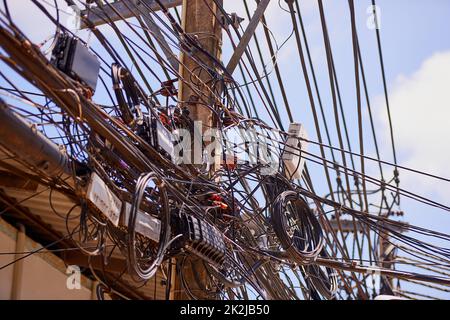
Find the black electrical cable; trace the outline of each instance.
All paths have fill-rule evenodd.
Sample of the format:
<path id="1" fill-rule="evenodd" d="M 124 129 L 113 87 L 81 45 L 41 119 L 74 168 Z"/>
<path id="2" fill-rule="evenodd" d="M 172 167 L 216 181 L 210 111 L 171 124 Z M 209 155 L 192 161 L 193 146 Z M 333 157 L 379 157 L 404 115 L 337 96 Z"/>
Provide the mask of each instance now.
<path id="1" fill-rule="evenodd" d="M 275 232 L 284 250 L 291 255 L 296 262 L 302 265 L 307 265 L 312 263 L 322 250 L 324 245 L 321 226 L 304 200 L 300 198 L 298 193 L 294 191 L 285 191 L 278 196 L 273 203 L 272 210 L 271 221 Z"/>
<path id="2" fill-rule="evenodd" d="M 169 243 L 170 231 L 170 216 L 168 195 L 163 182 L 159 180 L 155 173 L 151 172 L 140 176 L 136 183 L 136 187 L 129 215 L 128 224 L 128 262 L 132 270 L 142 279 L 149 279 L 156 273 L 157 269 L 164 259 L 164 253 Z M 148 256 L 147 252 L 140 252 L 137 247 L 137 235 L 136 226 L 141 205 L 145 192 L 151 182 L 155 183 L 158 189 L 158 202 L 161 207 L 159 214 L 159 218 L 161 222 L 159 242 L 157 251 L 155 256 Z"/>

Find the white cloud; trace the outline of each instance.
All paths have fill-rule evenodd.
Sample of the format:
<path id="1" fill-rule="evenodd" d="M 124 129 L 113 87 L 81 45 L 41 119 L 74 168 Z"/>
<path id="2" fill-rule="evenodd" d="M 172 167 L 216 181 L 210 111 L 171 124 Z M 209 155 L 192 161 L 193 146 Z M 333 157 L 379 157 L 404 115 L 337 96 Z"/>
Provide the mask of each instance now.
<path id="1" fill-rule="evenodd" d="M 407 166 L 450 178 L 450 51 L 437 53 L 426 60 L 416 72 L 409 76 L 402 75 L 398 77 L 393 89 L 390 93 L 390 102 L 396 143 L 400 156 L 400 162 Z M 450 195 L 450 187 L 448 183 L 427 179 L 422 176 L 403 173 L 403 187 L 415 192 L 438 195 L 444 203 L 449 203 L 448 199 Z M 380 96 L 377 106 L 378 113 L 384 125 L 384 132 L 388 133 L 388 125 L 384 101 Z"/>

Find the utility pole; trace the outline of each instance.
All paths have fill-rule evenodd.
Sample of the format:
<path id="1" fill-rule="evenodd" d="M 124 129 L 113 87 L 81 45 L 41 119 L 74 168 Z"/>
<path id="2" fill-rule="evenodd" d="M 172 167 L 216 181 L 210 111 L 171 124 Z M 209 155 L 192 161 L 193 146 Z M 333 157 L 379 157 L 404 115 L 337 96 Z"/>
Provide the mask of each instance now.
<path id="1" fill-rule="evenodd" d="M 215 100 L 213 95 L 214 75 L 204 70 L 196 61 L 200 61 L 212 70 L 216 69 L 212 57 L 220 60 L 222 47 L 222 27 L 220 21 L 222 14 L 218 6 L 222 4 L 222 0 L 183 0 L 182 7 L 182 29 L 190 36 L 196 37 L 200 45 L 211 57 L 197 50 L 192 53 L 192 57 L 182 52 L 180 56 L 180 62 L 179 72 L 182 78 L 179 82 L 179 91 L 178 98 L 182 105 L 188 109 L 192 120 L 202 122 L 202 132 L 194 132 L 192 140 L 197 139 L 198 145 L 203 145 L 202 134 L 208 129 L 216 126 L 212 111 L 206 105 L 213 106 Z M 200 298 L 209 298 L 202 293 L 201 283 L 206 284 L 207 275 L 202 260 L 188 257 L 183 272 L 185 282 L 189 284 L 191 290 Z M 189 298 L 184 292 L 181 281 L 175 266 L 172 266 L 172 285 L 170 299 L 176 300 Z M 191 159 L 200 156 L 192 154 Z M 194 86 L 201 92 L 193 91 Z M 195 152 L 199 152 L 195 148 L 191 148 Z"/>
<path id="2" fill-rule="evenodd" d="M 182 77 L 187 83 L 180 81 L 179 86 L 179 100 L 189 109 L 192 120 L 197 121 L 202 121 L 203 127 L 212 127 L 213 123 L 212 114 L 211 110 L 200 103 L 196 103 L 202 98 L 190 87 L 197 87 L 207 99 L 210 104 L 215 102 L 211 93 L 212 87 L 211 82 L 213 75 L 205 71 L 194 59 L 198 60 L 209 67 L 214 69 L 213 61 L 203 53 L 196 50 L 192 53 L 193 59 L 184 53 L 181 53 L 180 59 L 181 63 L 179 71 Z M 222 43 L 222 27 L 218 19 L 222 16 L 217 4 L 224 0 L 183 0 L 182 19 L 182 28 L 189 35 L 197 38 L 201 47 L 213 57 L 220 59 Z M 205 85 L 199 85 L 200 81 Z"/>
<path id="3" fill-rule="evenodd" d="M 392 270 L 395 265 L 395 261 L 397 253 L 395 245 L 391 241 L 391 232 L 380 230 L 379 237 L 379 253 L 380 267 Z M 392 277 L 382 276 L 380 279 L 380 294 L 391 295 L 395 295 L 394 288 L 394 278 Z M 391 216 L 402 216 L 404 213 L 401 211 L 397 212 L 387 212 L 382 214 L 383 218 L 387 219 Z M 406 228 L 401 228 L 398 232 L 407 232 Z"/>
<path id="4" fill-rule="evenodd" d="M 201 122 L 202 130 L 195 126 L 196 130 L 192 136 L 192 160 L 201 159 L 203 150 L 196 150 L 194 141 L 201 146 L 208 143 L 208 141 L 203 142 L 203 135 L 208 129 L 217 127 L 218 119 L 214 119 L 211 109 L 217 101 L 214 95 L 215 71 L 219 71 L 212 58 L 220 60 L 222 51 L 222 22 L 227 20 L 220 9 L 224 0 L 128 0 L 135 5 L 142 5 L 141 1 L 147 6 L 141 6 L 141 10 L 148 8 L 154 11 L 161 10 L 160 2 L 167 8 L 171 8 L 182 5 L 182 28 L 188 36 L 196 38 L 203 51 L 194 48 L 187 54 L 181 51 L 179 59 L 180 63 L 176 61 L 169 45 L 153 19 L 149 16 L 144 16 L 143 20 L 157 41 L 170 64 L 176 69 L 177 66 L 181 77 L 178 88 L 178 99 L 181 107 L 186 107 L 192 120 Z M 135 16 L 136 12 L 130 9 L 130 4 L 123 1 L 116 1 L 107 6 L 100 8 L 95 7 L 82 12 L 94 26 L 104 25 L 108 20 L 117 21 Z M 260 0 L 258 5 L 227 66 L 227 70 L 229 74 L 233 73 L 246 50 L 265 11 L 269 4 L 270 0 Z M 183 272 L 183 279 L 195 292 L 199 298 L 211 298 L 204 295 L 200 283 L 206 284 L 207 276 L 202 261 L 191 256 L 186 262 Z M 170 268 L 170 284 L 169 299 L 185 299 L 189 298 L 184 292 L 181 280 L 174 264 Z M 88 27 L 83 23 L 81 29 Z M 211 174 L 216 167 L 212 166 Z M 194 151 L 202 154 L 194 155 Z M 210 71 L 205 70 L 205 65 Z M 201 67 L 197 61 L 201 62 Z"/>
<path id="5" fill-rule="evenodd" d="M 167 9 L 182 4 L 182 27 L 186 34 L 196 38 L 206 54 L 194 48 L 190 55 L 181 52 L 180 56 L 179 71 L 181 78 L 179 82 L 178 98 L 182 106 L 188 108 L 192 121 L 201 121 L 203 130 L 195 133 L 192 139 L 202 140 L 202 135 L 206 130 L 215 126 L 212 112 L 205 104 L 211 107 L 216 102 L 212 94 L 214 75 L 206 70 L 195 61 L 199 61 L 214 71 L 215 67 L 212 57 L 220 60 L 222 48 L 222 26 L 220 22 L 222 18 L 222 13 L 219 8 L 224 0 L 160 0 Z M 106 16 L 113 21 L 134 17 L 134 12 L 122 1 L 117 1 L 103 8 L 94 8 L 83 12 L 95 26 L 104 25 Z M 206 282 L 206 271 L 201 260 L 192 258 L 187 261 L 184 273 L 184 281 L 198 291 L 198 282 Z M 165 40 L 153 20 L 144 17 L 144 21 L 155 36 L 169 62 L 174 66 L 173 55 Z M 185 294 L 175 266 L 172 266 L 171 278 L 170 299 L 188 299 Z M 152 10 L 156 11 L 161 9 L 156 0 L 143 0 Z M 82 24 L 82 28 L 86 28 L 86 24 Z M 139 2 L 132 0 L 135 4 Z"/>

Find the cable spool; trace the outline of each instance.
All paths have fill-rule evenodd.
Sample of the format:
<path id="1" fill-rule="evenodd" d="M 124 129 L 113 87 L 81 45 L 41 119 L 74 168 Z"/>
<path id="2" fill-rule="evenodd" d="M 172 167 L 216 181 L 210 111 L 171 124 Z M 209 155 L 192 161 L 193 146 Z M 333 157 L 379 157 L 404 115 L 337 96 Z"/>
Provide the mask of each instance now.
<path id="1" fill-rule="evenodd" d="M 209 300 L 215 300 L 219 298 L 219 294 L 222 289 L 217 281 L 213 281 L 212 274 L 207 273 L 205 278 L 201 279 L 198 275 L 199 275 L 199 271 L 196 264 L 192 259 L 192 256 L 184 255 L 183 258 L 178 260 L 177 264 L 177 268 L 183 289 L 188 297 L 193 300 L 200 300 L 204 299 Z M 188 273 L 191 274 L 194 281 L 190 282 L 185 277 L 187 271 L 191 271 Z M 187 261 L 189 264 L 187 265 Z"/>
<path id="2" fill-rule="evenodd" d="M 244 278 L 237 269 L 231 260 L 227 259 L 222 267 L 220 268 L 212 264 L 205 262 L 204 264 L 206 269 L 210 275 L 215 277 L 222 284 L 224 288 L 229 288 L 234 289 L 245 285 L 246 282 Z"/>
<path id="3" fill-rule="evenodd" d="M 337 279 L 337 274 L 335 270 L 331 268 L 327 267 L 320 266 L 316 264 L 312 264 L 305 267 L 305 271 L 308 275 L 308 279 L 312 285 L 325 299 L 330 300 L 334 299 L 336 292 L 338 288 Z M 328 254 L 324 249 L 319 256 L 326 258 L 330 256 Z"/>
<path id="4" fill-rule="evenodd" d="M 318 221 L 304 200 L 300 198 L 298 193 L 294 191 L 285 191 L 276 198 L 272 207 L 271 220 L 274 230 L 283 248 L 292 258 L 295 262 L 301 265 L 307 265 L 313 263 L 322 250 L 324 244 L 322 230 Z"/>
<path id="5" fill-rule="evenodd" d="M 153 276 L 164 259 L 164 252 L 169 244 L 170 230 L 170 213 L 169 209 L 168 196 L 164 185 L 155 173 L 151 172 L 142 175 L 138 178 L 130 212 L 128 223 L 128 258 L 129 268 L 140 278 L 146 280 Z M 161 222 L 161 228 L 158 246 L 152 248 L 152 244 L 150 240 L 140 235 L 136 232 L 136 227 L 138 211 L 143 200 L 145 191 L 149 188 L 152 181 L 154 183 L 153 190 L 145 199 L 156 203 L 159 208 L 158 216 Z"/>
<path id="6" fill-rule="evenodd" d="M 142 91 L 136 81 L 128 70 L 115 63 L 111 66 L 111 75 L 113 82 L 113 87 L 117 100 L 119 109 L 119 113 L 124 123 L 132 127 L 137 122 L 142 121 L 142 113 L 140 109 L 140 103 L 144 100 Z"/>

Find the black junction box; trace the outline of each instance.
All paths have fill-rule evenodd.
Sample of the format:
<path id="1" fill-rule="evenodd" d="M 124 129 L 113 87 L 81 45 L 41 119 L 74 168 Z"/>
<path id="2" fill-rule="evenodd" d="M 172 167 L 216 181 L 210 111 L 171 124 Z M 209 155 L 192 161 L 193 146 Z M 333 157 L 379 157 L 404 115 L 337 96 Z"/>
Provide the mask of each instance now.
<path id="1" fill-rule="evenodd" d="M 95 91 L 99 74 L 100 66 L 100 62 L 96 55 L 95 55 L 78 39 L 66 34 L 64 34 L 59 36 L 55 48 L 53 49 L 51 63 L 60 70 L 72 78 L 84 84 L 94 91 Z"/>

